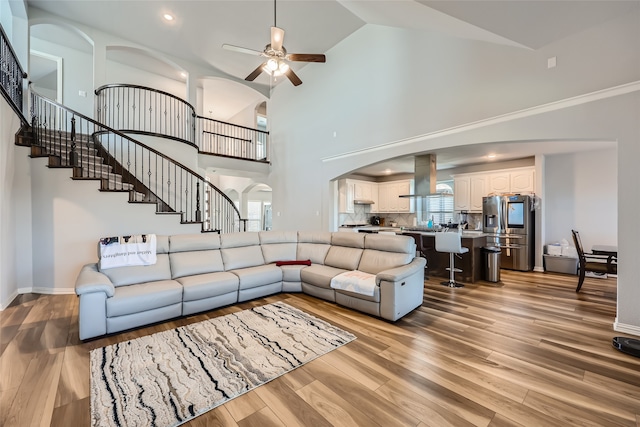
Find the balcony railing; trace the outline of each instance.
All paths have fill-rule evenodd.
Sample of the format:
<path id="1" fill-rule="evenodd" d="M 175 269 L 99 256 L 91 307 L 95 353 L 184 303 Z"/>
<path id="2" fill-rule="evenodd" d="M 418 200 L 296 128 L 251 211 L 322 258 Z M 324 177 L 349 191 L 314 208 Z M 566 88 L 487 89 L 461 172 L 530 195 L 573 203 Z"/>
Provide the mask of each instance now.
<path id="1" fill-rule="evenodd" d="M 23 108 L 23 80 L 28 76 L 23 70 L 4 30 L 0 24 L 0 85 L 2 94 L 20 118 L 24 125 L 28 125 L 27 119 L 24 117 Z"/>
<path id="2" fill-rule="evenodd" d="M 194 144 L 195 136 L 195 111 L 191 105 L 183 100 L 171 94 L 158 90 L 136 85 L 112 84 L 103 86 L 94 91 L 97 96 L 96 103 L 97 120 L 105 125 L 125 133 L 136 133 L 159 136 Z"/>
<path id="3" fill-rule="evenodd" d="M 269 136 L 268 132 L 232 124 L 199 116 L 197 118 L 196 143 L 201 152 L 224 156 L 264 162 L 269 162 Z"/>
<path id="4" fill-rule="evenodd" d="M 231 232 L 244 231 L 245 223 L 232 201 L 221 191 L 195 172 L 148 146 L 135 140 L 120 132 L 32 92 L 31 105 L 33 142 L 44 153 L 55 157 L 61 167 L 73 167 L 75 179 L 100 179 L 102 191 L 130 191 L 130 201 L 156 203 L 158 213 L 179 213 L 183 223 L 202 223 L 203 231 Z"/>
<path id="5" fill-rule="evenodd" d="M 193 107 L 187 102 L 171 94 L 147 87 L 127 84 L 110 84 L 98 88 L 95 92 L 97 99 L 97 120 L 114 129 L 127 133 L 137 133 L 164 137 L 184 142 L 194 146 L 202 153 L 262 162 L 269 162 L 269 132 L 237 125 L 196 115 Z"/>

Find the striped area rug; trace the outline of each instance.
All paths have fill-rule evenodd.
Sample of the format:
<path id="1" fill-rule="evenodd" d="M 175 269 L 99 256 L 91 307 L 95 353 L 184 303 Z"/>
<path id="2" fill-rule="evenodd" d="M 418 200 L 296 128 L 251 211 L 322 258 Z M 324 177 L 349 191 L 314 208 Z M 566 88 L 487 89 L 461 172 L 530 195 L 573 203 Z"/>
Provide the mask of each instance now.
<path id="1" fill-rule="evenodd" d="M 90 355 L 91 371 L 91 417 L 93 426 L 177 426 L 355 339 L 354 335 L 282 302 L 278 302 L 143 337 L 93 350 Z"/>

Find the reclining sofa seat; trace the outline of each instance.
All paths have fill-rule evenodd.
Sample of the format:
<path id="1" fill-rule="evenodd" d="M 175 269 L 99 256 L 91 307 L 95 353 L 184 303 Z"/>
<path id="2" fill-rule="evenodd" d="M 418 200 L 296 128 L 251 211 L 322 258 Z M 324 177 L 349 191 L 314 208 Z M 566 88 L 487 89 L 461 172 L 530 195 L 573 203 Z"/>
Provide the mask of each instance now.
<path id="1" fill-rule="evenodd" d="M 326 250 L 324 262 L 312 265 L 301 272 L 303 292 L 332 302 L 336 302 L 335 292 L 331 285 L 332 278 L 344 272 L 357 269 L 363 251 L 365 234 L 359 233 L 322 233 L 311 236 L 312 242 L 308 242 L 304 249 L 313 247 L 321 253 Z"/>
<path id="2" fill-rule="evenodd" d="M 422 304 L 425 258 L 415 258 L 415 244 L 413 238 L 355 233 L 263 231 L 225 234 L 206 233 L 189 235 L 157 236 L 157 263 L 149 266 L 120 267 L 101 270 L 96 262 L 83 267 L 76 282 L 76 292 L 80 299 L 80 338 L 85 339 L 120 331 L 228 305 L 281 292 L 301 292 L 394 321 Z M 338 274 L 351 270 L 358 270 L 377 275 L 374 296 L 331 288 L 331 279 Z M 290 261 L 310 260 L 312 265 L 276 265 L 276 261 Z"/>
<path id="3" fill-rule="evenodd" d="M 170 263 L 172 278 L 180 283 L 183 287 L 182 315 L 188 315 L 232 304 L 238 301 L 239 280 L 238 275 L 225 271 L 221 251 L 220 235 L 213 233 L 203 233 L 201 234 L 177 235 L 170 237 Z"/>
<path id="4" fill-rule="evenodd" d="M 222 259 L 226 270 L 238 276 L 239 280 L 238 302 L 245 301 L 280 292 L 282 288 L 282 270 L 274 264 L 266 264 L 260 244 L 259 232 L 245 232 L 243 233 L 220 234 Z"/>
<path id="5" fill-rule="evenodd" d="M 100 271 L 97 264 L 87 264 L 80 273 L 84 278 L 80 283 L 76 283 L 76 292 L 80 297 L 79 318 L 83 320 L 80 324 L 80 336 L 96 336 L 141 326 L 182 315 L 182 287 L 179 282 L 172 280 L 169 257 L 169 236 L 157 236 L 156 246 L 157 260 L 156 264 L 144 268 L 136 267 L 122 267 L 107 269 Z"/>
<path id="6" fill-rule="evenodd" d="M 293 261 L 304 259 L 297 256 L 298 242 L 298 233 L 290 231 L 259 231 L 260 244 L 265 263 L 274 264 L 280 261 Z M 282 292 L 302 292 L 301 286 L 300 271 L 306 265 L 282 265 L 279 267 L 282 271 Z"/>

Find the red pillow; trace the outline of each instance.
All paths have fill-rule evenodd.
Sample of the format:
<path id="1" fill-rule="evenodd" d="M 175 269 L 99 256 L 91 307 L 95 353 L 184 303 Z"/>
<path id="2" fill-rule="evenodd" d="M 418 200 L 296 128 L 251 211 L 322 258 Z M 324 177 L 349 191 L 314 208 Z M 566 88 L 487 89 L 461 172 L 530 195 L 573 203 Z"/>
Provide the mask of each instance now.
<path id="1" fill-rule="evenodd" d="M 305 265 L 310 266 L 312 261 L 308 260 L 292 260 L 288 261 L 277 261 L 275 266 L 292 265 Z"/>

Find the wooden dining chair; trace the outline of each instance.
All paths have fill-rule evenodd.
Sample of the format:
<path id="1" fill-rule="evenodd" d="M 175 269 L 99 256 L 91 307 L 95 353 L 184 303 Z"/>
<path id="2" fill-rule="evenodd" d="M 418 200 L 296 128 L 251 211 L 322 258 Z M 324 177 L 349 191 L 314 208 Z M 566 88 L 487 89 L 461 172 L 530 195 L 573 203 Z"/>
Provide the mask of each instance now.
<path id="1" fill-rule="evenodd" d="M 581 241 L 580 236 L 578 231 L 572 229 L 573 240 L 578 254 L 579 262 L 579 279 L 576 292 L 579 292 L 583 284 L 586 272 L 593 272 L 602 274 L 606 273 L 613 274 L 617 274 L 617 266 L 615 257 L 604 255 L 596 255 L 589 253 L 585 253 Z"/>

